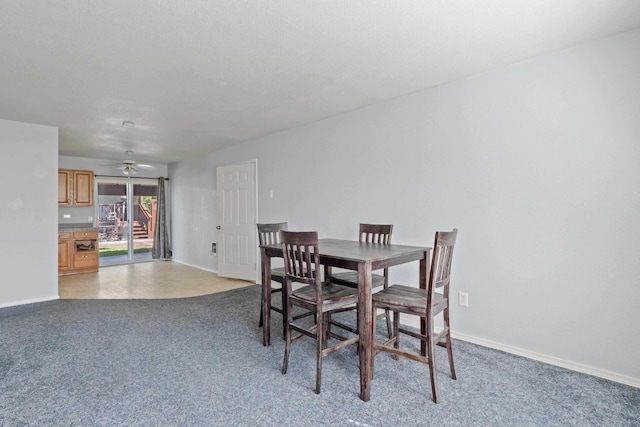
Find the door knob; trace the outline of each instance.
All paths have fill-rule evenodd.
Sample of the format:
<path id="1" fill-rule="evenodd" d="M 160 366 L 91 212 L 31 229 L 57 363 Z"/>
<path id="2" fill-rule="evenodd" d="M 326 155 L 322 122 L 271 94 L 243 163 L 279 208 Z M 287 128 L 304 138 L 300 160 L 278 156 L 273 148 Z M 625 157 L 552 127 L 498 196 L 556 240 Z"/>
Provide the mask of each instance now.
<path id="1" fill-rule="evenodd" d="M 217 226 L 216 229 L 220 230 L 221 228 L 221 226 Z"/>

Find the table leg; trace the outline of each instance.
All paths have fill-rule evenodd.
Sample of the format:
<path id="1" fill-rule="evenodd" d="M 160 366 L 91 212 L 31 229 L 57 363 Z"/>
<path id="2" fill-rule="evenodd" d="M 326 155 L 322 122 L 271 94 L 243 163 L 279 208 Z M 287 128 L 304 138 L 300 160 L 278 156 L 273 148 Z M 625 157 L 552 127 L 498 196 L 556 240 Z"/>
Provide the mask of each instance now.
<path id="1" fill-rule="evenodd" d="M 270 318 L 271 312 L 270 308 L 271 304 L 271 258 L 266 255 L 266 249 L 261 248 L 261 259 L 262 281 L 262 311 L 263 339 L 263 346 L 270 346 Z"/>
<path id="2" fill-rule="evenodd" d="M 358 312 L 359 334 L 359 351 L 360 373 L 360 399 L 366 402 L 370 400 L 372 374 L 373 350 L 373 346 L 374 332 L 372 328 L 372 279 L 371 274 L 372 272 L 370 263 L 360 263 L 358 266 Z"/>
<path id="3" fill-rule="evenodd" d="M 324 265 L 324 273 L 323 282 L 327 283 L 329 282 L 329 278 L 332 273 L 332 267 L 330 266 Z"/>

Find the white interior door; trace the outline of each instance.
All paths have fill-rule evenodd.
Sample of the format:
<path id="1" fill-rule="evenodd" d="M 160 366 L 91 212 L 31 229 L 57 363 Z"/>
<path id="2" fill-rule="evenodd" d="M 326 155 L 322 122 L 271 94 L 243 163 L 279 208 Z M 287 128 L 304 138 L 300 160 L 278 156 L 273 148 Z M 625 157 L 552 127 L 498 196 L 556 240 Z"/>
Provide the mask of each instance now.
<path id="1" fill-rule="evenodd" d="M 257 276 L 256 271 L 256 175 L 256 163 L 247 163 L 217 167 L 217 182 L 218 252 L 218 275 L 222 277 L 238 278 L 255 282 Z"/>

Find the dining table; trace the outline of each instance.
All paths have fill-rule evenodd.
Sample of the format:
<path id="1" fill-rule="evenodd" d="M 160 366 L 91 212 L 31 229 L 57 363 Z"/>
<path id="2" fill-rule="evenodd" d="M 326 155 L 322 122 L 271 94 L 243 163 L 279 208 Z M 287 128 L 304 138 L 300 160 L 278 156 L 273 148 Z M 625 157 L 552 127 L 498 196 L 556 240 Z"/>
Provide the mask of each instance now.
<path id="1" fill-rule="evenodd" d="M 325 278 L 331 272 L 332 267 L 357 271 L 358 275 L 358 333 L 359 337 L 358 348 L 360 371 L 360 399 L 366 402 L 370 400 L 374 352 L 373 347 L 375 336 L 372 325 L 372 272 L 385 268 L 412 262 L 419 261 L 419 285 L 421 289 L 426 289 L 431 249 L 430 247 L 391 244 L 369 243 L 350 240 L 334 239 L 320 239 L 318 244 L 320 263 L 324 268 Z M 271 266 L 271 258 L 283 258 L 282 244 L 260 245 L 261 257 L 262 285 L 262 304 L 263 346 L 270 346 Z M 421 322 L 422 333 L 427 332 L 425 323 Z"/>

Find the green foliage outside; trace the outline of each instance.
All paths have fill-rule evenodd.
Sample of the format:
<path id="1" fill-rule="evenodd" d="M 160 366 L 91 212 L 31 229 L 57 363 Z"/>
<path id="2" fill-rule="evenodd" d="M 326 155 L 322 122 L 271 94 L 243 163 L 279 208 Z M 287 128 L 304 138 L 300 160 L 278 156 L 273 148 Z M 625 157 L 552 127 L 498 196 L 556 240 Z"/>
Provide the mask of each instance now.
<path id="1" fill-rule="evenodd" d="M 141 203 L 147 210 L 147 211 L 151 212 L 151 201 L 156 197 L 154 196 L 141 196 Z"/>

